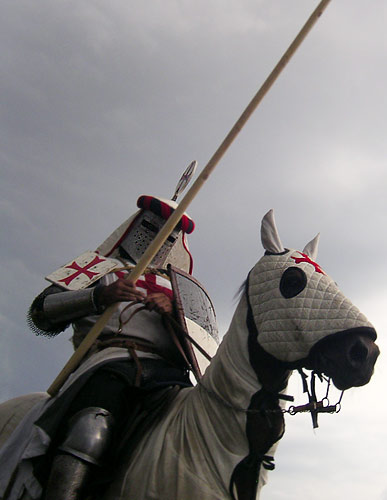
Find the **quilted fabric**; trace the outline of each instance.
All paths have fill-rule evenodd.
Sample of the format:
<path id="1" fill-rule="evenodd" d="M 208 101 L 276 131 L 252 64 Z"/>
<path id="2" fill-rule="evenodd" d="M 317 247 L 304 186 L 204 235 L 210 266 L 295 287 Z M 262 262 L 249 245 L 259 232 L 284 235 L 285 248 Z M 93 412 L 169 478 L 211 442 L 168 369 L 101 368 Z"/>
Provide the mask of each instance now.
<path id="1" fill-rule="evenodd" d="M 266 351 L 282 361 L 293 362 L 307 357 L 313 345 L 326 336 L 351 328 L 364 326 L 373 327 L 367 319 L 343 294 L 332 279 L 322 271 L 320 267 L 300 252 L 295 250 L 290 250 L 281 255 L 265 255 L 256 265 L 250 274 L 249 287 L 249 295 L 254 317 L 258 331 L 258 341 Z M 307 284 L 304 290 L 293 298 L 283 298 L 279 286 L 282 274 L 290 266 L 300 267 L 307 275 Z"/>

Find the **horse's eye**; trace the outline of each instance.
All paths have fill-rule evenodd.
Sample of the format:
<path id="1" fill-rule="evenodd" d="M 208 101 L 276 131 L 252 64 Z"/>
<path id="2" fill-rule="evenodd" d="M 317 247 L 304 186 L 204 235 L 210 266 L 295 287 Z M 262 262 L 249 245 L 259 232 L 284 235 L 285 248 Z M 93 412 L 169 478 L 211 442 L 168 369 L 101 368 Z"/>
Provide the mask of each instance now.
<path id="1" fill-rule="evenodd" d="M 281 278 L 280 285 L 280 290 L 282 295 L 286 298 L 290 298 L 294 297 L 303 291 L 307 283 L 307 278 L 305 272 L 301 269 L 297 267 L 289 267 L 283 274 Z"/>

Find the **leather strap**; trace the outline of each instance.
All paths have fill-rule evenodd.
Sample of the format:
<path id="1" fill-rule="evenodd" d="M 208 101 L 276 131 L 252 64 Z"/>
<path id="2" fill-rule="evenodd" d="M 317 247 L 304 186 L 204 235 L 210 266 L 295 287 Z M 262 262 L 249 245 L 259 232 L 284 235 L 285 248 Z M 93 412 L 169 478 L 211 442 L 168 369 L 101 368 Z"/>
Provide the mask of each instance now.
<path id="1" fill-rule="evenodd" d="M 159 351 L 152 345 L 145 343 L 146 342 L 136 340 L 129 338 L 115 336 L 110 338 L 104 339 L 99 341 L 94 344 L 98 351 L 110 347 L 120 347 L 137 351 L 146 352 L 155 354 L 160 355 Z"/>

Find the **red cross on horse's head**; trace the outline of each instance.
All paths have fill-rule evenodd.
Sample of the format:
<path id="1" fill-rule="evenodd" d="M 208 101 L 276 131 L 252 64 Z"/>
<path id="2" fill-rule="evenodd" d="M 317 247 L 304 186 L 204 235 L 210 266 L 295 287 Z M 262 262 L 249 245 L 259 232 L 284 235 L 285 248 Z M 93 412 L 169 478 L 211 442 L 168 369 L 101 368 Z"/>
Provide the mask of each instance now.
<path id="1" fill-rule="evenodd" d="M 325 275 L 326 274 L 322 269 L 316 262 L 312 261 L 308 255 L 298 251 L 298 253 L 303 257 L 297 257 L 293 256 L 290 258 L 294 259 L 296 264 L 298 264 L 302 262 L 305 262 L 310 264 L 314 266 L 316 272 L 320 273 Z"/>

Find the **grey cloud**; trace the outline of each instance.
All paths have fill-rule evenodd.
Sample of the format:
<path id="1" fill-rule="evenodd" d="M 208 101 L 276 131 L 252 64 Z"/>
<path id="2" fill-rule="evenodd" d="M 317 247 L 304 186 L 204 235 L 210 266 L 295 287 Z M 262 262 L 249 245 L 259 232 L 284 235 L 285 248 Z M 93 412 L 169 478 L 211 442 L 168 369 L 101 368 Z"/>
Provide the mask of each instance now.
<path id="1" fill-rule="evenodd" d="M 26 392 L 46 389 L 71 353 L 70 330 L 55 340 L 37 338 L 26 327 L 25 314 L 34 296 L 45 286 L 44 276 L 83 251 L 94 248 L 134 210 L 138 194 L 170 196 L 180 175 L 190 160 L 197 159 L 202 169 L 314 8 L 309 0 L 250 1 L 144 2 L 105 1 L 36 2 L 4 0 L 0 19 L 1 115 L 1 273 L 4 285 L 0 298 L 2 378 L 0 400 Z M 386 265 L 383 256 L 386 223 L 385 60 L 385 25 L 387 9 L 381 0 L 371 6 L 352 0 L 332 3 L 257 110 L 188 210 L 198 225 L 189 242 L 195 261 L 195 276 L 204 283 L 215 303 L 222 332 L 226 330 L 235 306 L 233 296 L 262 252 L 259 236 L 260 219 L 267 210 L 274 207 L 283 245 L 301 249 L 317 232 L 321 232 L 319 262 L 353 300 L 365 305 L 368 298 L 376 305 L 370 312 L 380 327 L 382 337 Z M 307 490 L 313 500 L 325 498 L 328 490 L 332 497 L 363 498 L 365 485 L 372 485 L 375 499 L 383 489 L 382 478 L 368 468 L 368 478 L 359 478 L 346 469 L 342 479 L 330 486 L 318 471 L 326 468 L 336 478 L 335 467 L 344 467 L 348 456 L 358 457 L 350 426 L 373 442 L 372 458 L 366 448 L 360 459 L 384 463 L 384 448 L 374 440 L 380 424 L 360 426 L 371 419 L 360 403 L 349 408 L 346 430 L 338 424 L 340 414 L 317 441 L 304 436 L 311 432 L 309 420 L 290 425 L 278 452 L 278 468 L 262 496 L 273 500 L 297 498 Z M 373 396 L 380 390 L 386 361 L 381 356 L 374 383 L 365 389 Z M 304 482 L 309 455 L 315 456 L 310 476 L 318 488 Z M 294 459 L 295 448 L 306 451 Z"/>

